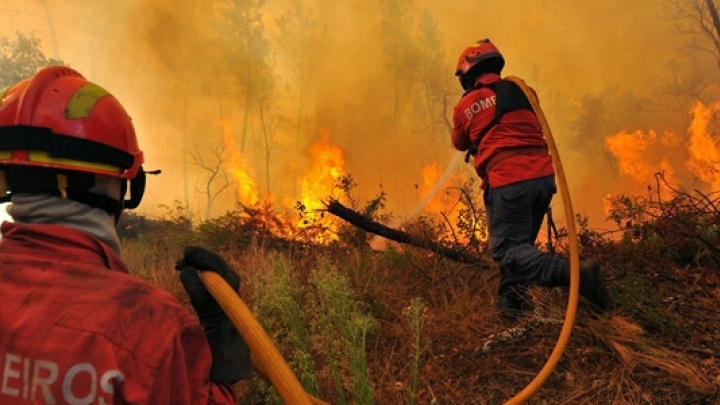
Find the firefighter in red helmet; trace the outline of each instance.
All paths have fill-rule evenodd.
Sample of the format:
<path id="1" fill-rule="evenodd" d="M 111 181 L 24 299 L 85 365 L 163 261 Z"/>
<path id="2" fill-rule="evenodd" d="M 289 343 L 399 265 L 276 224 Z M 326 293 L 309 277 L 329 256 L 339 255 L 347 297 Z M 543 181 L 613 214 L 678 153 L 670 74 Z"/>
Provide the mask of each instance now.
<path id="1" fill-rule="evenodd" d="M 238 290 L 239 278 L 218 255 L 198 247 L 187 247 L 177 267 L 200 322 L 167 292 L 129 274 L 120 254 L 120 242 L 115 226 L 124 208 L 135 208 L 141 201 L 145 185 L 143 159 L 129 115 L 115 97 L 71 68 L 53 65 L 10 87 L 0 97 L 0 195 L 11 201 L 8 212 L 15 222 L 3 222 L 0 244 L 0 348 L 0 404 L 42 403 L 169 404 L 235 404 L 233 383 L 250 375 L 250 357 L 247 346 L 214 300 L 201 285 L 196 269 L 215 270 Z"/>
<path id="2" fill-rule="evenodd" d="M 455 72 L 465 93 L 454 108 L 451 141 L 456 150 L 467 151 L 466 162 L 471 159 L 477 173 L 482 180 L 483 194 L 488 224 L 489 244 L 493 259 L 499 265 L 500 277 L 498 306 L 502 315 L 514 318 L 527 303 L 526 294 L 527 288 L 534 285 L 548 287 L 569 286 L 569 261 L 560 256 L 545 254 L 537 249 L 535 241 L 556 189 L 553 162 L 539 122 L 528 99 L 517 85 L 500 77 L 506 61 L 498 48 L 486 38 L 465 49 L 460 55 Z M 592 261 L 584 261 L 581 267 L 580 293 L 599 309 L 606 310 L 609 305 L 609 297 L 601 276 L 599 264 Z"/>

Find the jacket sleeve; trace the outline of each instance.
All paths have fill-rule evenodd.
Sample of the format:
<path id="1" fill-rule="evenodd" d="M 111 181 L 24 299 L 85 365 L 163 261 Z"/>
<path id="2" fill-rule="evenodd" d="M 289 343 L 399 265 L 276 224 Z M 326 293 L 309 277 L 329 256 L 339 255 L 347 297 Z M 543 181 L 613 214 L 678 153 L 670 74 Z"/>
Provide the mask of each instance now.
<path id="1" fill-rule="evenodd" d="M 203 331 L 199 324 L 187 325 L 180 331 L 174 339 L 164 359 L 159 366 L 152 392 L 151 404 L 179 404 L 196 405 L 201 404 L 224 405 L 237 404 L 236 397 L 233 384 L 219 384 L 208 380 L 211 366 L 211 353 Z"/>

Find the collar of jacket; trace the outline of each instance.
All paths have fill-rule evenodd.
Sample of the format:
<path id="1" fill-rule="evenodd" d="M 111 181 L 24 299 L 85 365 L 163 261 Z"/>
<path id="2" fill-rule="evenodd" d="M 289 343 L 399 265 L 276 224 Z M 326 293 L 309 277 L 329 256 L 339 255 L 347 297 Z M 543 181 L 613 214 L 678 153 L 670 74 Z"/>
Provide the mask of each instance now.
<path id="1" fill-rule="evenodd" d="M 88 264 L 100 266 L 112 270 L 128 273 L 126 265 L 117 253 L 107 245 L 95 237 L 76 229 L 67 226 L 54 224 L 28 224 L 8 222 L 4 222 L 0 228 L 3 236 L 0 242 L 0 248 L 3 252 L 15 254 L 23 254 L 41 258 L 48 258 L 61 261 L 76 261 Z"/>

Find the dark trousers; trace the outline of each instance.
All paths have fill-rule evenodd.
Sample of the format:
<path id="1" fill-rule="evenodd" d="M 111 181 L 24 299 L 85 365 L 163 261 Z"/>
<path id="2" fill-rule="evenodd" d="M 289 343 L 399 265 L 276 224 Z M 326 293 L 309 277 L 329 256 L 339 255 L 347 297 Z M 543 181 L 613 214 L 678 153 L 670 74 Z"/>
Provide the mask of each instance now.
<path id="1" fill-rule="evenodd" d="M 500 267 L 500 276 L 499 295 L 512 295 L 532 285 L 537 285 L 550 287 L 568 285 L 569 263 L 561 257 L 542 253 L 534 244 L 551 201 L 557 190 L 554 175 L 494 188 L 490 187 L 486 189 L 483 196 L 487 215 L 489 243 L 493 259 Z"/>

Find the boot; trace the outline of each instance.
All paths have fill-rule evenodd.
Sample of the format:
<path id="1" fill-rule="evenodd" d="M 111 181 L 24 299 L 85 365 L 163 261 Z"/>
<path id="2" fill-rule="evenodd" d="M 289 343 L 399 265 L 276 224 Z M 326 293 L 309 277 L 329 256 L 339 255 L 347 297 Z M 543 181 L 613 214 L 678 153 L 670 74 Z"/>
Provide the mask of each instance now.
<path id="1" fill-rule="evenodd" d="M 528 306 L 526 301 L 527 299 L 526 293 L 524 288 L 512 288 L 500 293 L 497 304 L 498 311 L 502 319 L 509 322 L 515 321 L 523 312 Z"/>
<path id="2" fill-rule="evenodd" d="M 606 311 L 610 309 L 610 298 L 601 273 L 601 266 L 596 262 L 592 260 L 584 260 L 580 265 L 580 294 L 602 311 Z"/>
<path id="3" fill-rule="evenodd" d="M 506 322 L 512 322 L 516 321 L 518 317 L 522 314 L 522 304 L 520 300 L 515 296 L 509 295 L 500 295 L 497 304 L 498 312 L 502 320 Z"/>

